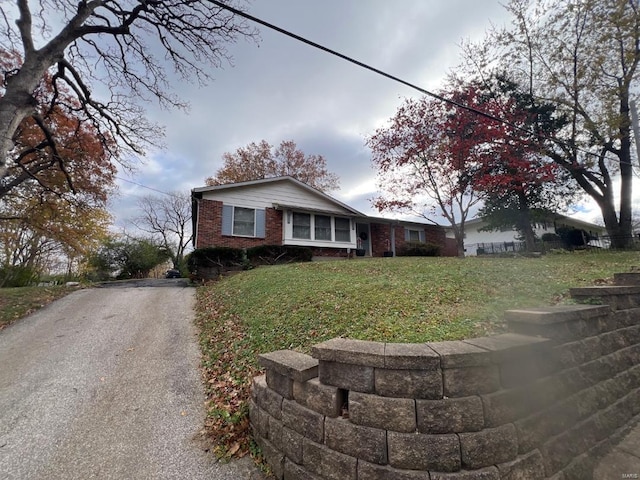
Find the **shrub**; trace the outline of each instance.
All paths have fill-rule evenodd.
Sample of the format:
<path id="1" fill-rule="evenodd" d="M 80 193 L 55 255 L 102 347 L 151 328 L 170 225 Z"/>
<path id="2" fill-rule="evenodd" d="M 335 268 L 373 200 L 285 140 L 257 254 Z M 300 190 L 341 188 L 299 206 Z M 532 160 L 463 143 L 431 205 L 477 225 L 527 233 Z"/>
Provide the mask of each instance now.
<path id="1" fill-rule="evenodd" d="M 270 265 L 286 263 L 301 262 L 307 262 L 312 260 L 312 250 L 307 247 L 272 245 L 263 245 L 250 248 L 247 251 L 247 257 L 252 265 Z"/>
<path id="2" fill-rule="evenodd" d="M 193 267 L 201 266 L 208 267 L 221 265 L 228 266 L 238 265 L 242 264 L 243 258 L 243 250 L 241 249 L 226 247 L 208 247 L 197 249 L 190 253 L 187 261 L 190 271 L 193 271 Z"/>
<path id="3" fill-rule="evenodd" d="M 6 266 L 0 268 L 0 287 L 6 288 L 23 287 L 37 284 L 39 280 L 39 276 L 38 272 L 31 268 L 22 266 Z"/>
<path id="4" fill-rule="evenodd" d="M 441 248 L 440 245 L 428 243 L 414 242 L 407 242 L 398 254 L 400 256 L 439 256 Z"/>
<path id="5" fill-rule="evenodd" d="M 572 249 L 578 247 L 585 247 L 592 238 L 590 234 L 583 229 L 579 229 L 572 227 L 562 227 L 556 229 L 557 234 L 562 240 L 566 248 Z"/>
<path id="6" fill-rule="evenodd" d="M 187 264 L 190 274 L 199 279 L 209 279 L 217 277 L 225 271 L 245 268 L 247 263 L 245 252 L 241 249 L 226 247 L 208 247 L 195 250 L 188 255 Z"/>
<path id="7" fill-rule="evenodd" d="M 540 239 L 544 242 L 553 243 L 560 243 L 562 240 L 560 236 L 554 233 L 553 233 L 547 232 L 549 233 L 544 233 Z"/>

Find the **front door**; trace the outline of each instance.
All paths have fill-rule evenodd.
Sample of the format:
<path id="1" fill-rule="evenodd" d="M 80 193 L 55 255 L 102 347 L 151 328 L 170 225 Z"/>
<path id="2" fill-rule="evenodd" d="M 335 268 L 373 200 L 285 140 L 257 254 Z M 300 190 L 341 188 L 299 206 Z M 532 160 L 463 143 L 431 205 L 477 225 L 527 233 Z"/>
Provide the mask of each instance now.
<path id="1" fill-rule="evenodd" d="M 361 223 L 356 223 L 356 233 L 358 241 L 358 248 L 362 248 L 365 249 L 365 255 L 369 257 L 371 253 L 370 232 L 369 224 Z"/>

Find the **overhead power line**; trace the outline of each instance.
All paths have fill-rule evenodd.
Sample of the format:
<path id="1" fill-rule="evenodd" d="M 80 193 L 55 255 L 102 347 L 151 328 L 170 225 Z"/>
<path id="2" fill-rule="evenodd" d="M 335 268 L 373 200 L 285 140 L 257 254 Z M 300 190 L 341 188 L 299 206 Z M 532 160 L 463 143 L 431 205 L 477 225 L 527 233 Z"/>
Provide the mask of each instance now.
<path id="1" fill-rule="evenodd" d="M 514 124 L 504 119 L 467 105 L 455 101 L 438 94 L 425 89 L 419 86 L 360 61 L 289 31 L 275 25 L 217 0 L 208 0 L 212 3 L 237 15 L 259 24 L 315 48 L 342 59 L 348 62 L 409 87 L 423 94 L 461 109 L 467 110 L 485 118 L 495 121 L 527 134 L 535 136 L 540 136 L 540 135 L 526 128 Z M 550 137 L 546 136 L 547 139 L 565 147 L 569 146 L 566 142 Z M 579 149 L 574 146 L 575 150 L 589 155 L 598 156 L 592 152 Z M 626 163 L 632 164 L 632 162 L 623 162 L 619 159 L 608 158 L 608 160 L 621 164 Z"/>
<path id="2" fill-rule="evenodd" d="M 175 197 L 176 195 L 173 193 L 168 192 L 144 185 L 140 183 L 120 177 L 116 176 L 115 178 L 118 180 L 132 184 L 142 188 L 166 195 Z"/>
<path id="3" fill-rule="evenodd" d="M 243 17 L 315 48 L 340 58 L 346 61 L 402 84 L 441 101 L 472 112 L 484 117 L 502 123 L 506 121 L 495 116 L 470 106 L 462 104 L 425 89 L 391 74 L 362 62 L 303 37 L 247 13 L 225 4 L 216 0 L 208 0 L 212 3 L 233 13 Z M 531 134 L 528 130 L 518 126 L 510 124 L 513 127 Z"/>

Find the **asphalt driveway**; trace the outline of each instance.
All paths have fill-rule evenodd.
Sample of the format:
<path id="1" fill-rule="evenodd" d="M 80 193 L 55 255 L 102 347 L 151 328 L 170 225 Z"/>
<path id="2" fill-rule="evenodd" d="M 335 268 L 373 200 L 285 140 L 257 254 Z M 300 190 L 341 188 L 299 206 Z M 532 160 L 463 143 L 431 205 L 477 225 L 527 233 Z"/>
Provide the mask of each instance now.
<path id="1" fill-rule="evenodd" d="M 259 478 L 249 459 L 225 465 L 217 463 L 213 455 L 203 450 L 196 438 L 204 420 L 204 395 L 199 372 L 199 352 L 193 318 L 194 289 L 186 287 L 182 280 L 159 280 L 151 282 L 127 283 L 109 287 L 79 290 L 0 332 L 0 479 L 194 479 L 225 480 Z"/>

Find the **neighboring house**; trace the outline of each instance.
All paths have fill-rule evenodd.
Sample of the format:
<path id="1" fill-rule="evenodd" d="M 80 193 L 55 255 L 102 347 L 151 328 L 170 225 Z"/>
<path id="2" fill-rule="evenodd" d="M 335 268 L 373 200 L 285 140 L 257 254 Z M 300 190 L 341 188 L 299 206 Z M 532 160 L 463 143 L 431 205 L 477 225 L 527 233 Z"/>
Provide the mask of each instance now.
<path id="1" fill-rule="evenodd" d="M 515 244 L 519 244 L 522 242 L 519 232 L 513 229 L 505 229 L 490 231 L 481 231 L 488 224 L 480 218 L 476 218 L 465 222 L 465 236 L 464 240 L 465 250 L 465 254 L 472 256 L 483 252 L 491 245 L 494 247 L 503 247 L 503 251 L 513 251 L 517 248 Z M 555 234 L 557 229 L 564 227 L 574 228 L 586 231 L 594 240 L 606 235 L 606 227 L 564 216 L 559 214 L 554 214 L 544 221 L 537 222 L 534 226 L 534 232 L 539 239 L 546 233 L 550 233 Z M 454 234 L 447 228 L 447 236 L 451 238 Z"/>
<path id="2" fill-rule="evenodd" d="M 194 248 L 219 247 L 248 248 L 260 245 L 289 245 L 312 247 L 315 256 L 346 256 L 357 248 L 363 248 L 366 256 L 382 256 L 387 252 L 399 252 L 408 241 L 435 243 L 445 248 L 445 230 L 439 226 L 404 221 L 370 217 L 335 199 L 291 177 L 286 176 L 222 185 L 196 188 L 192 190 L 192 215 L 194 227 Z"/>

